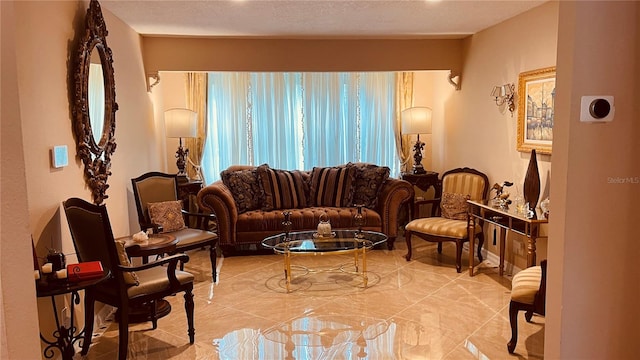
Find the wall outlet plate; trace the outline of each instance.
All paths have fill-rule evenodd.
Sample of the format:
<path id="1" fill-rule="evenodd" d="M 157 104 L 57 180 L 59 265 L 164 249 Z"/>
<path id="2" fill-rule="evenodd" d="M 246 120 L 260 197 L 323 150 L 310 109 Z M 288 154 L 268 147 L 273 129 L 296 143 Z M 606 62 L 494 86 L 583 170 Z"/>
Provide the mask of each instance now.
<path id="1" fill-rule="evenodd" d="M 68 150 L 66 145 L 60 145 L 58 146 L 54 146 L 51 152 L 52 168 L 61 168 L 68 165 Z"/>

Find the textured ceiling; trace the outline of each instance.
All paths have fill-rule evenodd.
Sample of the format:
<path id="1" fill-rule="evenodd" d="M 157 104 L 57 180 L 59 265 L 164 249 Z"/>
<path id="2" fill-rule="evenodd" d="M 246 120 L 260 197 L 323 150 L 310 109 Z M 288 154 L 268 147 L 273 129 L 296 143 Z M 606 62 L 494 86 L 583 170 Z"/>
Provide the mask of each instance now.
<path id="1" fill-rule="evenodd" d="M 205 36 L 243 37 L 316 38 L 352 37 L 393 38 L 456 38 L 473 34 L 541 4 L 548 0 L 515 0 L 505 1 L 483 0 L 468 1 L 454 0 L 398 0 L 394 1 L 380 0 L 215 0 L 193 1 L 139 0 L 100 0 L 101 5 L 126 23 L 139 33 L 146 35 Z"/>

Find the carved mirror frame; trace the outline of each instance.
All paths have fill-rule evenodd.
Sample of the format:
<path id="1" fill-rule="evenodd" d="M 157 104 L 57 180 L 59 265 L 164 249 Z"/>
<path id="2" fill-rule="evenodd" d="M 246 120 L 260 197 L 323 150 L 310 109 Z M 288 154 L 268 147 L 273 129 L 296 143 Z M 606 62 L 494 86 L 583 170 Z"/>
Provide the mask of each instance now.
<path id="1" fill-rule="evenodd" d="M 106 181 L 111 174 L 111 157 L 116 148 L 115 136 L 115 113 L 118 108 L 115 98 L 115 89 L 113 63 L 111 50 L 107 45 L 106 38 L 108 34 L 99 3 L 95 0 L 91 0 L 86 16 L 84 32 L 80 37 L 74 72 L 75 87 L 73 108 L 74 128 L 77 145 L 77 153 L 83 162 L 85 179 L 88 186 L 91 190 L 94 203 L 100 204 L 107 198 L 106 191 L 109 186 Z M 92 129 L 89 108 L 89 72 L 91 61 L 91 55 L 94 50 L 98 52 L 101 62 L 104 81 L 104 121 L 102 129 Z M 101 135 L 97 137 L 93 135 L 96 130 L 101 131 Z M 100 139 L 97 143 L 96 138 Z"/>

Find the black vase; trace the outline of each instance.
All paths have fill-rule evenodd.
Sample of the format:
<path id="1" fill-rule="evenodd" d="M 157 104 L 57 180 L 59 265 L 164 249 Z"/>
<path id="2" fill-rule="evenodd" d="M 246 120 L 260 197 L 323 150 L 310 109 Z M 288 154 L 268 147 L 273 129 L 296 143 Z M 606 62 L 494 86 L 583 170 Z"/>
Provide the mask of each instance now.
<path id="1" fill-rule="evenodd" d="M 540 180 L 536 156 L 536 151 L 532 149 L 530 160 L 524 182 L 524 187 L 523 189 L 525 202 L 528 202 L 530 209 L 535 209 L 539 198 L 540 192 Z"/>

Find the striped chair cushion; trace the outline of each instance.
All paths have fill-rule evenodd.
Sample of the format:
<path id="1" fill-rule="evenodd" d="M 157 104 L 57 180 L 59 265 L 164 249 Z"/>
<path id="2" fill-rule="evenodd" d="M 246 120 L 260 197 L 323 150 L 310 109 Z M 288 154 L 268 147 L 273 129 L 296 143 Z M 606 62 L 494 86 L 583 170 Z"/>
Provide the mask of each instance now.
<path id="1" fill-rule="evenodd" d="M 314 167 L 312 171 L 311 180 L 311 206 L 320 206 L 343 207 L 351 206 L 353 197 L 355 175 L 356 169 L 350 165 L 342 167 Z"/>
<path id="2" fill-rule="evenodd" d="M 444 237 L 459 239 L 464 239 L 468 237 L 467 228 L 467 220 L 455 220 L 438 217 L 430 217 L 428 218 L 422 218 L 413 220 L 406 225 L 405 229 L 412 232 Z M 476 234 L 482 232 L 482 226 L 476 226 L 475 229 Z"/>
<path id="3" fill-rule="evenodd" d="M 534 304 L 535 296 L 539 289 L 542 278 L 542 270 L 541 266 L 532 266 L 534 267 L 527 268 L 521 271 L 514 276 L 512 281 L 511 300 L 514 301 L 525 304 Z"/>
<path id="4" fill-rule="evenodd" d="M 444 177 L 442 186 L 443 190 L 443 193 L 469 194 L 471 200 L 482 200 L 485 181 L 482 177 L 474 174 L 466 173 L 451 173 L 453 174 L 448 174 Z"/>
<path id="5" fill-rule="evenodd" d="M 292 171 L 272 169 L 265 163 L 257 168 L 258 177 L 264 194 L 264 200 L 262 206 L 262 210 L 267 211 L 282 209 L 286 209 L 303 208 L 307 206 L 306 194 L 307 194 L 306 186 L 301 173 L 299 170 Z"/>

